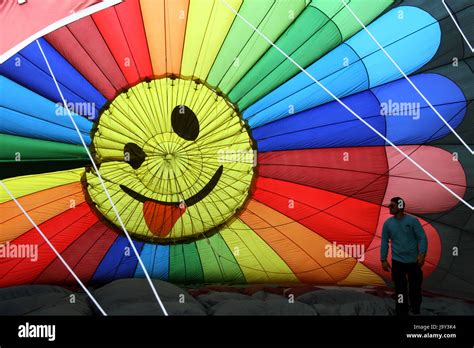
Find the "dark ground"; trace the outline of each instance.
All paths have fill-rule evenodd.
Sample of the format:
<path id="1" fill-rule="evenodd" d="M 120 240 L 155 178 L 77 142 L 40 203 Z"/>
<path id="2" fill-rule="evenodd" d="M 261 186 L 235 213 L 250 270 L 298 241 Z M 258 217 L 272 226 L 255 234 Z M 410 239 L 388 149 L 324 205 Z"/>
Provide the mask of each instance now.
<path id="1" fill-rule="evenodd" d="M 338 315 L 342 316 L 363 315 L 375 315 L 388 316 L 394 314 L 393 291 L 386 287 L 322 287 L 306 285 L 274 285 L 220 286 L 213 285 L 207 286 L 182 288 L 166 282 L 154 280 L 155 286 L 167 310 L 170 315 L 299 315 Z M 0 289 L 0 315 L 80 315 L 84 316 L 99 315 L 97 310 L 86 294 L 69 290 L 58 286 L 42 285 L 28 285 Z M 97 301 L 109 315 L 161 315 L 161 311 L 145 279 L 125 279 L 115 281 L 96 289 L 90 289 Z M 421 315 L 474 315 L 474 302 L 424 292 Z"/>

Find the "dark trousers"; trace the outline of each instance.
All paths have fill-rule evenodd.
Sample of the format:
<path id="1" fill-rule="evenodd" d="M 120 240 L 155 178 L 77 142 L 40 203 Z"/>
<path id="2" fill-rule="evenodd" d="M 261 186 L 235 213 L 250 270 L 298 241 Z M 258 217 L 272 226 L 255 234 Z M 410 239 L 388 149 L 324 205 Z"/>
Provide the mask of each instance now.
<path id="1" fill-rule="evenodd" d="M 423 277 L 422 269 L 415 263 L 403 263 L 392 259 L 392 280 L 394 281 L 396 296 L 395 300 L 396 302 L 396 311 L 397 315 L 407 315 L 408 313 L 409 307 L 411 307 L 414 313 L 419 313 L 422 299 L 421 292 L 421 288 Z"/>

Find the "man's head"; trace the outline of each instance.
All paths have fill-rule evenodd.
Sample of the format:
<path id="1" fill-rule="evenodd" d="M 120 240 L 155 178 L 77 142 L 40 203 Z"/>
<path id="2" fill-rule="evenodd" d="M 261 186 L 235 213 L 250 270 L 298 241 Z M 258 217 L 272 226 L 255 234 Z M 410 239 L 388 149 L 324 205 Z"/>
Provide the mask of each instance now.
<path id="1" fill-rule="evenodd" d="M 388 205 L 390 212 L 391 215 L 395 215 L 399 213 L 400 212 L 404 212 L 405 206 L 405 202 L 402 198 L 398 197 L 394 197 L 390 200 L 390 204 Z"/>

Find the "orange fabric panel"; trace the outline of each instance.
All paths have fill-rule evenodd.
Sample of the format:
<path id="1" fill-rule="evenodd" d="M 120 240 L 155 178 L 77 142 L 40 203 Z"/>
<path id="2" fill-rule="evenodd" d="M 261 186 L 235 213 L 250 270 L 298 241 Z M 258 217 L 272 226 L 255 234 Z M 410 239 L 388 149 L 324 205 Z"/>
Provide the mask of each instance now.
<path id="1" fill-rule="evenodd" d="M 189 0 L 176 0 L 172 1 L 158 0 L 141 0 L 141 6 L 143 18 L 153 70 L 154 77 L 160 77 L 170 75 L 179 75 L 183 50 L 189 3 Z"/>
<path id="2" fill-rule="evenodd" d="M 383 279 L 360 262 L 357 262 L 354 267 L 350 274 L 342 281 L 337 283 L 338 285 L 349 286 L 361 286 L 369 284 L 374 285 L 382 285 L 380 286 L 386 285 Z"/>
<path id="3" fill-rule="evenodd" d="M 33 228 L 17 239 L 11 244 L 36 246 L 38 247 L 37 256 L 37 260 L 33 261 L 28 259 L 16 257 L 12 258 L 9 257 L 0 259 L 0 287 L 32 283 L 38 276 L 44 270 L 53 262 L 57 259 L 56 255 L 40 234 Z M 59 216 L 49 220 L 39 226 L 41 230 L 60 255 L 76 240 L 98 221 L 96 216 L 87 203 L 83 203 Z"/>
<path id="4" fill-rule="evenodd" d="M 243 221 L 250 227 L 268 244 L 273 248 L 302 282 L 310 283 L 329 284 L 333 284 L 344 279 L 349 275 L 357 261 L 351 257 L 341 258 L 329 258 L 325 256 L 326 246 L 331 245 L 331 243 L 304 226 L 267 206 L 252 199 L 239 218 Z"/>
<path id="5" fill-rule="evenodd" d="M 65 211 L 70 209 L 72 199 L 76 206 L 85 201 L 82 189 L 82 185 L 79 181 L 70 184 L 59 186 L 21 197 L 17 199 L 22 206 L 28 213 L 36 224 L 40 224 Z M 8 201 L 0 204 L 0 209 L 2 213 L 0 217 L 0 244 L 15 239 L 32 228 L 32 224 L 21 211 L 14 201 Z"/>

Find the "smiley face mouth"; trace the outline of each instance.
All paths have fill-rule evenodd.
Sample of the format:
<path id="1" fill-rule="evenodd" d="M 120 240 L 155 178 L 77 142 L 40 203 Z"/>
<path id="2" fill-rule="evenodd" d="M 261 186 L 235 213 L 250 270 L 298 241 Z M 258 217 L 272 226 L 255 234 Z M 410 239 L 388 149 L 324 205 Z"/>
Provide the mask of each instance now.
<path id="1" fill-rule="evenodd" d="M 143 215 L 146 223 L 150 231 L 155 235 L 159 237 L 166 237 L 171 231 L 178 220 L 184 213 L 188 207 L 193 205 L 199 202 L 211 193 L 211 191 L 215 188 L 221 177 L 223 172 L 223 166 L 221 165 L 206 185 L 197 193 L 181 202 L 166 202 L 153 199 L 146 197 L 123 185 L 119 185 L 123 191 L 136 200 L 143 203 Z"/>
<path id="2" fill-rule="evenodd" d="M 206 185 L 198 192 L 192 196 L 184 200 L 185 207 L 189 207 L 199 202 L 203 199 L 215 188 L 221 177 L 223 172 L 223 166 L 221 165 Z M 183 203 L 183 201 L 177 202 L 169 202 L 161 201 L 149 198 L 140 194 L 129 188 L 121 184 L 120 187 L 123 191 L 136 200 L 143 203 L 148 202 L 153 202 L 157 204 L 168 206 L 177 206 Z"/>

